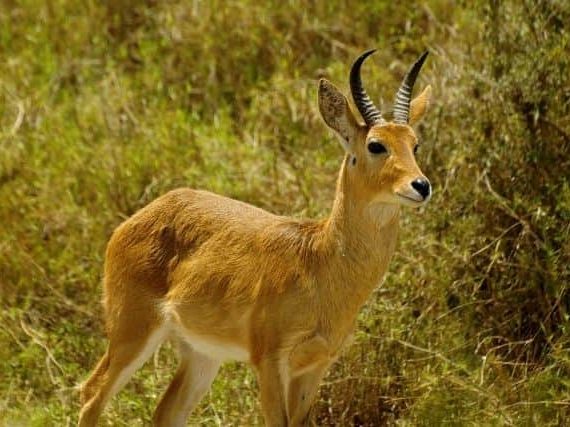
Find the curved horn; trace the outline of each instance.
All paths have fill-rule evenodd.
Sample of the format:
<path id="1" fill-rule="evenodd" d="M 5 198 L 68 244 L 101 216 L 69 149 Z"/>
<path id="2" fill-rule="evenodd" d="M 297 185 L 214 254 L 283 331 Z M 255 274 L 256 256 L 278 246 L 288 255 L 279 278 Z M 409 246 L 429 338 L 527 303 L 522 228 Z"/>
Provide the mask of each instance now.
<path id="1" fill-rule="evenodd" d="M 370 126 L 384 122 L 381 113 L 373 103 L 367 94 L 362 85 L 360 74 L 361 65 L 367 57 L 376 51 L 376 49 L 372 49 L 363 53 L 363 54 L 358 57 L 352 66 L 350 73 L 350 83 L 351 93 L 356 106 L 361 114 L 366 124 Z"/>
<path id="2" fill-rule="evenodd" d="M 407 124 L 409 119 L 410 102 L 414 84 L 421 68 L 429 52 L 425 51 L 413 65 L 405 76 L 399 89 L 396 95 L 396 98 L 394 106 L 394 123 Z"/>

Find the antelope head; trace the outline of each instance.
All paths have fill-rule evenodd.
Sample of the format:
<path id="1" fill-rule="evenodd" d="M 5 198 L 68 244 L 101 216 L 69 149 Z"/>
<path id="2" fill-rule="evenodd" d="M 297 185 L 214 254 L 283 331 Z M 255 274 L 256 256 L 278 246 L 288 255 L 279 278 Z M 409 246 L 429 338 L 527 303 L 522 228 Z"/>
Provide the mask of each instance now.
<path id="1" fill-rule="evenodd" d="M 364 120 L 364 124 L 359 123 L 353 114 L 346 98 L 334 85 L 325 79 L 321 79 L 319 86 L 319 108 L 324 121 L 335 131 L 347 153 L 345 173 L 352 189 L 358 192 L 358 197 L 372 203 L 377 202 L 417 207 L 426 203 L 431 196 L 431 185 L 418 166 L 415 157 L 418 146 L 418 141 L 412 126 L 421 120 L 427 110 L 432 89 L 428 85 L 418 97 L 411 101 L 411 95 L 416 78 L 427 56 L 427 51 L 415 62 L 405 76 L 396 96 L 392 121 L 386 121 L 363 88 L 360 73 L 361 66 L 365 59 L 376 50 L 371 50 L 364 53 L 354 62 L 350 74 L 350 87 L 354 102 Z"/>

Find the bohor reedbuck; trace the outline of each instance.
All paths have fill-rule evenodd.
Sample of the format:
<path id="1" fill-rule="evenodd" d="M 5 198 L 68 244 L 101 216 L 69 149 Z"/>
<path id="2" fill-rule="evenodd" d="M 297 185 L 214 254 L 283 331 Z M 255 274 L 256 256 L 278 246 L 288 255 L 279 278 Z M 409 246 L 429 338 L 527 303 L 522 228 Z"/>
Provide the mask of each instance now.
<path id="1" fill-rule="evenodd" d="M 392 121 L 385 120 L 364 89 L 359 75 L 363 61 L 375 51 L 371 49 L 357 58 L 350 72 L 350 92 L 364 123 L 354 115 L 345 96 L 330 82 L 321 78 L 318 89 L 318 106 L 325 123 L 336 133 L 345 151 L 336 186 L 336 194 L 329 216 L 321 220 L 291 218 L 275 215 L 249 204 L 201 190 L 175 189 L 156 199 L 117 227 L 108 243 L 104 269 L 104 301 L 106 330 L 109 341 L 107 350 L 81 388 L 79 426 L 95 426 L 105 405 L 165 340 L 173 340 L 179 351 L 180 365 L 154 413 L 153 421 L 156 426 L 182 426 L 207 391 L 223 361 L 231 360 L 250 362 L 257 374 L 263 415 L 267 426 L 305 426 L 321 379 L 350 340 L 360 308 L 382 280 L 396 247 L 401 206 L 424 206 L 432 194 L 430 183 L 418 167 L 415 157 L 418 141 L 412 126 L 424 116 L 432 93 L 429 85 L 412 101 L 412 87 L 428 53 L 422 54 L 405 76 L 395 98 Z"/>

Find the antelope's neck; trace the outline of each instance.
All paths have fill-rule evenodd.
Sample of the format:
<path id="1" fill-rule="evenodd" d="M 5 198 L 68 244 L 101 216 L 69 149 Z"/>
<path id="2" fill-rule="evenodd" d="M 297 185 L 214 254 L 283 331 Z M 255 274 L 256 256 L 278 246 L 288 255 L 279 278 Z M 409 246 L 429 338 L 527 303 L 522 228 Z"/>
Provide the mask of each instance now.
<path id="1" fill-rule="evenodd" d="M 334 247 L 335 258 L 333 270 L 339 279 L 333 281 L 339 292 L 346 294 L 347 301 L 353 302 L 359 308 L 366 300 L 374 288 L 379 284 L 387 269 L 395 249 L 398 234 L 400 209 L 398 205 L 378 203 L 371 204 L 360 197 L 356 190 L 350 184 L 348 174 L 348 163 L 346 158 L 340 171 L 334 204 L 325 230 L 329 244 Z"/>

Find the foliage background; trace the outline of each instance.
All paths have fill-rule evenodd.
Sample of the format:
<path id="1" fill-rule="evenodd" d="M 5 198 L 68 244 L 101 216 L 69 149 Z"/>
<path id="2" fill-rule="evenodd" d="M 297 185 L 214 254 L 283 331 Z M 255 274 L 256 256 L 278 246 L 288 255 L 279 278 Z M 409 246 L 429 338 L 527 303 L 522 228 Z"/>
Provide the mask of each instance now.
<path id="1" fill-rule="evenodd" d="M 433 84 L 436 104 L 418 131 L 424 141 L 418 160 L 436 189 L 431 204 L 421 211 L 406 211 L 398 251 L 384 285 L 376 291 L 360 317 L 356 342 L 333 368 L 322 387 L 313 415 L 318 425 L 562 425 L 570 415 L 569 293 L 570 271 L 570 3 L 561 0 L 456 2 L 448 0 L 403 3 L 383 1 L 145 1 L 1 0 L 0 9 L 0 425 L 73 426 L 79 409 L 76 387 L 103 352 L 105 342 L 101 323 L 100 281 L 105 243 L 116 225 L 157 196 L 180 185 L 203 188 L 244 200 L 278 213 L 305 216 L 326 216 L 332 199 L 341 150 L 319 118 L 316 103 L 316 80 L 324 75 L 345 89 L 349 67 L 356 55 L 368 47 L 381 48 L 363 70 L 366 87 L 387 110 L 407 66 L 427 47 L 432 53 L 417 85 Z M 190 421 L 192 425 L 260 425 L 255 377 L 242 365 L 228 364 Z M 145 425 L 177 362 L 167 345 L 108 407 L 102 425 Z"/>

